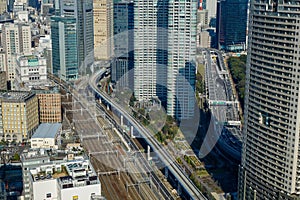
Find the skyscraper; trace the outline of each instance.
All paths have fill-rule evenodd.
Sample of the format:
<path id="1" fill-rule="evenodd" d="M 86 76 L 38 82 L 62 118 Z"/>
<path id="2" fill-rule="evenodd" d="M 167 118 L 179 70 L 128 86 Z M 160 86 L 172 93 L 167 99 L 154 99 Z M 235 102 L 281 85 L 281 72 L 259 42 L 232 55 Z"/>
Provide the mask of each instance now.
<path id="1" fill-rule="evenodd" d="M 216 17 L 217 7 L 217 0 L 208 0 L 204 3 L 206 3 L 205 6 L 206 4 L 206 8 L 208 11 L 208 15 L 209 19 L 214 18 Z"/>
<path id="2" fill-rule="evenodd" d="M 31 30 L 30 26 L 22 24 L 15 24 L 7 23 L 3 25 L 2 30 L 2 42 L 6 56 L 6 63 L 8 80 L 13 81 L 15 78 L 15 74 L 16 60 L 18 55 L 26 54 L 30 54 L 31 52 Z"/>
<path id="3" fill-rule="evenodd" d="M 157 59 L 156 53 L 157 37 L 157 1 L 139 0 L 135 0 L 134 3 L 134 93 L 137 100 L 142 101 L 148 101 L 158 96 L 156 91 L 157 79 L 157 65 L 156 67 Z"/>
<path id="4" fill-rule="evenodd" d="M 6 0 L 5 0 L 0 0 L 0 12 L 1 14 L 7 11 L 7 5 L 8 7 L 7 2 Z"/>
<path id="5" fill-rule="evenodd" d="M 66 17 L 71 17 L 75 18 L 77 23 L 78 51 L 79 64 L 79 68 L 83 70 L 83 71 L 94 62 L 94 39 L 93 32 L 94 34 L 93 27 L 93 0 L 61 0 L 59 7 L 60 15 Z"/>
<path id="6" fill-rule="evenodd" d="M 240 51 L 245 50 L 247 21 L 247 14 L 248 0 L 218 0 L 217 5 L 217 21 L 216 30 L 218 49 L 229 51 Z"/>
<path id="7" fill-rule="evenodd" d="M 299 62 L 300 58 L 299 51 L 299 41 L 300 17 L 299 12 L 300 6 L 298 2 L 293 0 L 289 1 L 270 1 L 259 0 L 255 1 L 251 1 L 250 12 L 248 56 L 246 71 L 245 107 L 244 140 L 242 158 L 239 176 L 239 200 L 252 199 L 294 199 L 295 195 L 299 200 L 300 188 L 300 164 L 299 144 L 300 110 L 299 92 L 300 73 Z"/>
<path id="8" fill-rule="evenodd" d="M 78 46 L 77 25 L 75 17 L 65 17 L 55 16 L 51 18 L 51 25 L 52 53 L 53 73 L 57 75 L 61 78 L 65 80 L 70 80 L 78 78 L 78 69 L 79 63 Z"/>
<path id="9" fill-rule="evenodd" d="M 190 118 L 194 112 L 194 99 L 195 65 L 194 59 L 196 50 L 196 23 L 197 1 L 193 0 L 188 2 L 160 0 L 151 2 L 144 0 L 135 0 L 134 21 L 134 93 L 138 101 L 148 101 L 154 98 L 158 98 L 167 109 L 167 114 L 180 119 Z"/>
<path id="10" fill-rule="evenodd" d="M 167 87 L 168 91 L 167 96 L 167 114 L 173 116 L 179 119 L 187 119 L 193 117 L 194 112 L 195 96 L 194 97 L 196 62 L 195 64 L 196 46 L 196 33 L 197 21 L 196 23 L 197 4 L 196 0 L 189 1 L 169 1 L 168 28 L 168 58 L 167 81 Z"/>
<path id="11" fill-rule="evenodd" d="M 100 60 L 108 60 L 112 57 L 113 51 L 113 42 L 112 38 L 113 32 L 113 0 L 93 0 L 93 4 L 94 26 L 94 41 L 95 59 Z"/>
<path id="12" fill-rule="evenodd" d="M 114 54 L 115 58 L 112 63 L 112 71 L 111 73 L 112 77 L 112 81 L 118 83 L 119 86 L 133 88 L 133 79 L 129 75 L 132 71 L 134 62 L 133 51 L 134 38 L 133 35 L 134 22 L 133 20 L 134 14 L 133 5 L 134 7 L 133 1 L 119 0 L 114 1 L 113 22 L 113 32 Z"/>

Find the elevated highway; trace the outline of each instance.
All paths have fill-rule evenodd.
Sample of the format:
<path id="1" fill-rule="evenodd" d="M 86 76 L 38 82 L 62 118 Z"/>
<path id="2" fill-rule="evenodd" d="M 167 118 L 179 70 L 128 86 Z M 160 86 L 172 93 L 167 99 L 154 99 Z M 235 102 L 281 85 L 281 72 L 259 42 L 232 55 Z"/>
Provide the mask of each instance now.
<path id="1" fill-rule="evenodd" d="M 101 102 L 105 104 L 112 109 L 112 108 L 117 111 L 119 115 L 123 116 L 127 120 L 137 133 L 139 133 L 143 138 L 150 146 L 164 164 L 169 172 L 173 175 L 178 182 L 178 188 L 182 188 L 189 197 L 189 199 L 197 200 L 195 199 L 203 200 L 207 199 L 184 173 L 181 168 L 172 158 L 169 152 L 165 151 L 158 142 L 148 130 L 144 127 L 132 116 L 123 108 L 119 105 L 109 96 L 98 88 L 97 84 L 103 75 L 106 71 L 106 69 L 102 69 L 97 72 L 93 74 L 89 81 L 89 86 L 92 91 L 96 97 L 101 100 Z"/>

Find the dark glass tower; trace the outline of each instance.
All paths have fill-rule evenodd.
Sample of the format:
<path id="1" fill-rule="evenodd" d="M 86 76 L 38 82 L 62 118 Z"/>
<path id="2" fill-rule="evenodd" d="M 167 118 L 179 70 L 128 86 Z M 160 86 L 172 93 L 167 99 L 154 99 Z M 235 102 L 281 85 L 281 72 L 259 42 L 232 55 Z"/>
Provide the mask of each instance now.
<path id="1" fill-rule="evenodd" d="M 94 59 L 94 55 L 93 50 L 94 46 L 93 25 L 93 0 L 61 0 L 60 3 L 60 15 L 62 16 L 75 18 L 77 22 L 78 38 L 78 47 L 79 61 L 80 67 L 79 65 L 80 70 L 85 70 L 87 66 L 89 66 L 93 63 Z"/>
<path id="2" fill-rule="evenodd" d="M 133 80 L 132 78 L 133 74 L 129 74 L 134 72 L 132 71 L 134 63 L 133 49 L 134 43 L 134 38 L 133 34 L 134 22 L 133 20 L 134 16 L 134 6 L 133 1 L 125 1 L 127 0 L 121 1 L 117 0 L 114 2 L 113 21 L 113 32 L 114 54 L 115 58 L 112 64 L 112 81 L 123 87 L 129 87 L 133 90 Z"/>
<path id="3" fill-rule="evenodd" d="M 245 50 L 246 37 L 247 19 L 247 14 L 248 0 L 218 0 L 217 5 L 217 22 L 216 26 L 217 40 L 218 49 L 221 49 L 227 51 L 238 51 Z"/>
<path id="4" fill-rule="evenodd" d="M 77 48 L 78 46 L 76 22 L 76 19 L 71 17 L 62 17 L 56 16 L 51 18 L 51 29 L 52 35 L 51 33 L 52 45 L 52 53 L 53 73 L 65 80 L 70 80 L 78 78 L 78 52 Z"/>

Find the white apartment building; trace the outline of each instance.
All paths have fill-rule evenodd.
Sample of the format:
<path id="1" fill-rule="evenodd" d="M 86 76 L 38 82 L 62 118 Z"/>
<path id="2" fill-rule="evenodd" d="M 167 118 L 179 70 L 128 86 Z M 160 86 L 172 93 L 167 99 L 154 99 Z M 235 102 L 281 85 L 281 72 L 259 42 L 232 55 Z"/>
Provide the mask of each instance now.
<path id="1" fill-rule="evenodd" d="M 271 1 L 260 0 L 256 1 L 251 1 L 249 21 L 249 42 L 247 54 L 246 78 L 243 135 L 244 141 L 242 155 L 242 159 L 239 172 L 239 194 L 238 199 L 248 200 L 257 199 L 270 199 L 283 200 L 299 199 L 300 195 L 300 147 L 299 143 L 300 133 L 300 61 L 299 47 L 300 35 L 300 17 L 299 13 L 300 5 L 298 1 L 293 0 L 283 1 Z"/>
<path id="2" fill-rule="evenodd" d="M 49 156 L 42 152 L 35 150 L 31 150 L 26 152 L 21 156 L 23 169 L 24 179 L 25 199 L 36 200 L 46 199 L 47 200 L 72 200 L 81 199 L 88 200 L 92 199 L 92 196 L 101 196 L 101 184 L 90 162 L 82 157 L 76 157 L 75 160 L 69 161 L 65 160 L 50 161 Z"/>
<path id="3" fill-rule="evenodd" d="M 134 94 L 138 101 L 148 101 L 157 96 L 156 88 L 157 82 L 157 1 L 134 0 L 134 5 L 134 65 Z"/>
<path id="4" fill-rule="evenodd" d="M 101 195 L 101 185 L 97 175 L 90 164 L 88 160 L 79 160 L 71 162 L 62 163 L 60 168 L 53 167 L 50 165 L 43 166 L 30 170 L 30 186 L 32 197 L 31 195 L 32 200 L 39 200 L 43 199 L 52 200 L 71 200 L 82 199 L 87 200 L 91 199 L 92 195 Z"/>
<path id="5" fill-rule="evenodd" d="M 168 90 L 167 97 L 167 114 L 175 117 L 178 119 L 185 119 L 192 118 L 194 114 L 195 98 L 194 90 L 195 84 L 196 63 L 195 62 L 196 48 L 197 14 L 197 0 L 192 0 L 190 1 L 169 1 L 168 24 L 168 57 L 167 80 L 167 86 Z"/>

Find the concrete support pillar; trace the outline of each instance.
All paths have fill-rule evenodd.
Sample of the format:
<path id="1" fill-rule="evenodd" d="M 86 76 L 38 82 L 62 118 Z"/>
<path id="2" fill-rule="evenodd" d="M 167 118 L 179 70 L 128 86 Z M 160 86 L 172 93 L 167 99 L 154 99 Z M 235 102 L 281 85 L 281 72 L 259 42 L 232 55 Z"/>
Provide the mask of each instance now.
<path id="1" fill-rule="evenodd" d="M 130 129 L 131 138 L 135 138 L 134 134 L 133 133 L 133 126 L 131 126 Z"/>
<path id="2" fill-rule="evenodd" d="M 177 186 L 177 191 L 178 195 L 181 195 L 182 193 L 182 189 L 180 183 L 178 181 Z"/>
<path id="3" fill-rule="evenodd" d="M 165 167 L 165 178 L 168 178 L 168 169 L 169 168 Z"/>
<path id="4" fill-rule="evenodd" d="M 149 162 L 151 159 L 150 150 L 151 150 L 149 145 L 147 145 L 147 158 Z"/>
<path id="5" fill-rule="evenodd" d="M 243 189 L 243 200 L 246 200 L 246 181 L 247 173 L 246 169 L 244 173 L 244 177 L 243 184 L 244 182 Z"/>
<path id="6" fill-rule="evenodd" d="M 108 103 L 107 105 L 107 109 L 109 112 L 110 109 Z"/>
<path id="7" fill-rule="evenodd" d="M 121 121 L 121 126 L 123 126 L 123 115 L 122 114 L 120 119 Z"/>

